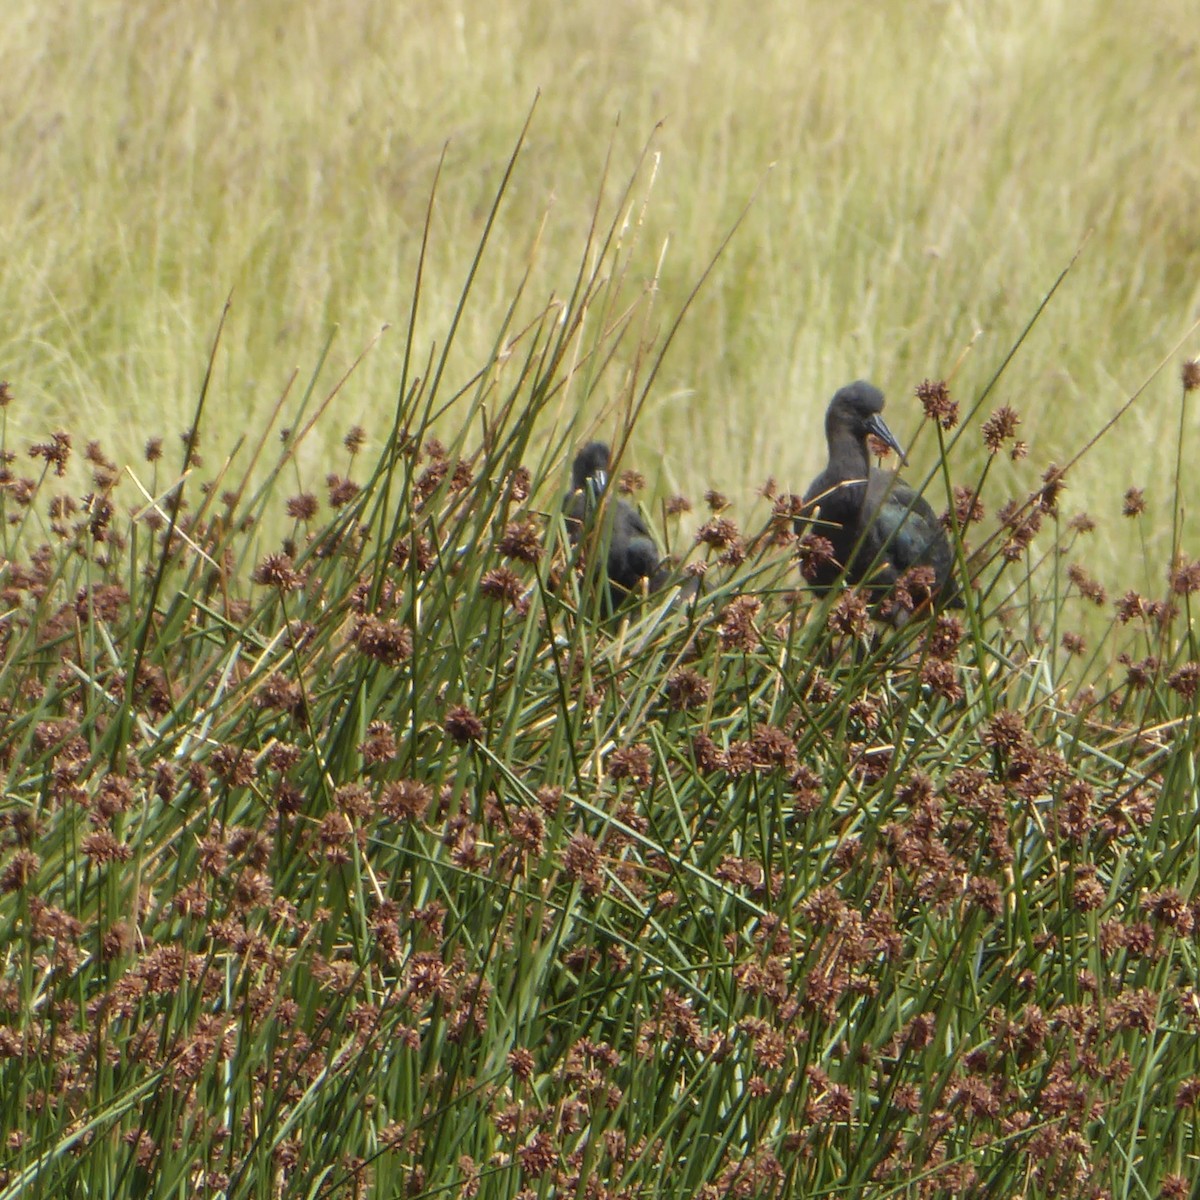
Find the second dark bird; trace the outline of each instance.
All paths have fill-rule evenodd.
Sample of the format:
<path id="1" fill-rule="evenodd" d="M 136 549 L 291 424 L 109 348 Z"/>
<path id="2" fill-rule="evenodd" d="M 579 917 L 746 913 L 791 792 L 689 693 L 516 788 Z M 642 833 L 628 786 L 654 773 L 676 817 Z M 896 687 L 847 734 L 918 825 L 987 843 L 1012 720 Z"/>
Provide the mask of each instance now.
<path id="1" fill-rule="evenodd" d="M 905 571 L 918 566 L 930 567 L 934 574 L 933 597 L 953 604 L 958 594 L 952 575 L 954 556 L 944 529 L 930 505 L 895 472 L 872 467 L 867 435 L 874 435 L 905 460 L 900 445 L 881 417 L 885 396 L 876 386 L 861 380 L 839 389 L 828 406 L 824 425 L 830 461 L 805 492 L 802 504 L 806 515 L 796 522 L 796 533 L 812 533 L 827 538 L 833 546 L 834 562 L 818 562 L 812 582 L 819 588 L 829 588 L 843 573 L 851 584 L 864 583 L 874 599 L 880 599 Z"/>
<path id="2" fill-rule="evenodd" d="M 625 500 L 617 498 L 609 503 L 610 524 L 606 568 L 609 581 L 627 593 L 638 590 L 643 580 L 647 580 L 652 591 L 665 583 L 666 570 L 650 530 L 637 510 Z M 584 446 L 576 456 L 572 469 L 572 493 L 566 501 L 565 513 L 568 532 L 573 544 L 577 543 L 586 522 L 597 509 L 609 480 L 610 452 L 607 444 L 596 440 Z"/>

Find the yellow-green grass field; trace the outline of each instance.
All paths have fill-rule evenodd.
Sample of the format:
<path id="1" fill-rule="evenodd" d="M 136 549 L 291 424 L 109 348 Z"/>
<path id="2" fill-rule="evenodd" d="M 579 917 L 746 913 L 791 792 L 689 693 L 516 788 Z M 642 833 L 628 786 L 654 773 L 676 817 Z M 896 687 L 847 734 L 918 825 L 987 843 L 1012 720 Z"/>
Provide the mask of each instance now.
<path id="1" fill-rule="evenodd" d="M 1199 316 L 1200 40 L 1187 0 L 1146 3 L 1007 3 L 517 4 L 65 3 L 13 0 L 4 6 L 0 108 L 5 143 L 0 370 L 20 398 L 8 416 L 14 436 L 33 439 L 61 426 L 134 460 L 148 434 L 173 435 L 188 425 L 207 351 L 227 293 L 234 301 L 218 360 L 206 445 L 214 449 L 262 423 L 295 365 L 306 374 L 334 326 L 330 384 L 387 323 L 391 326 L 337 398 L 313 469 L 354 422 L 381 440 L 395 399 L 425 208 L 445 148 L 415 339 L 418 359 L 444 337 L 498 180 L 536 94 L 531 131 L 457 335 L 449 382 L 459 385 L 486 357 L 518 280 L 531 268 L 524 312 L 569 291 L 611 146 L 610 192 L 627 178 L 647 140 L 655 159 L 634 194 L 635 277 L 656 281 L 658 320 L 672 318 L 748 202 L 753 202 L 681 328 L 633 437 L 631 458 L 660 493 L 717 486 L 744 505 L 768 475 L 799 491 L 820 465 L 822 406 L 840 383 L 867 376 L 889 392 L 891 423 L 907 441 L 920 416 L 910 393 L 920 379 L 952 375 L 955 394 L 970 402 L 995 372 L 1061 270 L 1076 264 L 992 394 L 1020 411 L 1031 460 L 992 485 L 1022 489 L 1051 461 L 1066 462 L 1165 359 L 1168 368 L 1071 477 L 1070 503 L 1100 520 L 1094 567 L 1111 587 L 1144 582 L 1140 552 L 1116 518 L 1126 486 L 1147 487 L 1152 561 L 1165 557 L 1177 413 L 1177 362 L 1200 348 L 1189 329 Z M 568 417 L 611 435 L 618 387 Z M 931 467 L 930 446 L 918 447 L 917 468 Z"/>
<path id="2" fill-rule="evenodd" d="M 631 1200 L 1188 1197 L 1200 1176 L 1200 859 L 1195 408 L 1200 381 L 1200 36 L 1191 3 L 667 4 L 55 3 L 8 0 L 0 14 L 1 279 L 0 386 L 0 1199 Z M 933 610 L 907 575 L 883 601 L 854 586 L 813 593 L 818 535 L 792 526 L 799 493 L 823 462 L 822 412 L 834 388 L 865 375 L 889 391 L 888 419 L 947 526 L 965 603 Z M 695 583 L 622 599 L 606 586 L 625 499 L 562 505 L 571 452 L 596 434 L 621 446 L 627 488 Z M 960 419 L 939 424 L 917 385 L 946 380 Z M 1019 413 L 1018 445 L 984 426 L 1003 405 Z"/>

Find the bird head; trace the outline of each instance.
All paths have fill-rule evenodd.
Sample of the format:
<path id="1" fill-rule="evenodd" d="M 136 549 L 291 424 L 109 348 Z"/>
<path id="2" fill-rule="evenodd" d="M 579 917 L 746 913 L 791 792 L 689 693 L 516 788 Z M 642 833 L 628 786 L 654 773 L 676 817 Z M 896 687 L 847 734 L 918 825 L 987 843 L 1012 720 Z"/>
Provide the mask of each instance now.
<path id="1" fill-rule="evenodd" d="M 584 446 L 577 455 L 573 463 L 572 472 L 572 486 L 574 491 L 582 491 L 588 488 L 589 482 L 597 493 L 603 491 L 607 484 L 610 455 L 608 444 L 600 441 L 593 441 Z"/>
<path id="2" fill-rule="evenodd" d="M 896 452 L 902 464 L 906 462 L 905 452 L 880 415 L 884 404 L 884 394 L 876 387 L 862 379 L 840 389 L 834 396 L 826 413 L 826 433 L 831 438 L 844 429 L 863 444 L 870 433 Z"/>

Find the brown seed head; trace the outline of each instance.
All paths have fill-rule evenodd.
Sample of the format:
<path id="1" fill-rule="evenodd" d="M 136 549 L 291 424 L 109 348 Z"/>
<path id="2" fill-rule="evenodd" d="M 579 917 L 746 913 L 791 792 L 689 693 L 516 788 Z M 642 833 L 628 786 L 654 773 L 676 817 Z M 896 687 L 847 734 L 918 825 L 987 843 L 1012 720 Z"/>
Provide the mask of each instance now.
<path id="1" fill-rule="evenodd" d="M 48 466 L 52 467 L 56 476 L 62 476 L 65 472 L 66 466 L 70 456 L 71 442 L 70 435 L 60 430 L 52 435 L 50 442 L 32 445 L 29 450 L 30 457 L 43 458 Z"/>
<path id="2" fill-rule="evenodd" d="M 259 708 L 271 708 L 291 713 L 298 718 L 302 718 L 304 714 L 304 692 L 300 685 L 286 676 L 283 672 L 272 672 L 254 697 L 254 705 Z"/>
<path id="3" fill-rule="evenodd" d="M 433 792 L 428 786 L 412 780 L 401 780 L 387 783 L 380 794 L 379 803 L 380 810 L 388 819 L 397 821 L 422 819 L 431 806 L 433 799 Z"/>
<path id="4" fill-rule="evenodd" d="M 952 661 L 964 634 L 963 624 L 958 618 L 950 614 L 939 614 L 928 636 L 928 644 L 931 657 L 944 661 Z"/>
<path id="5" fill-rule="evenodd" d="M 488 599 L 516 606 L 521 599 L 524 589 L 521 579 L 509 567 L 498 567 L 486 572 L 481 579 L 479 585 L 479 593 Z"/>
<path id="6" fill-rule="evenodd" d="M 335 509 L 344 507 L 354 499 L 360 490 L 359 485 L 347 478 L 343 478 L 335 473 L 329 473 L 326 477 L 326 483 L 329 495 L 329 502 Z"/>
<path id="7" fill-rule="evenodd" d="M 772 507 L 772 520 L 791 522 L 806 515 L 806 512 L 802 496 L 791 492 L 779 493 L 773 500 Z"/>
<path id="8" fill-rule="evenodd" d="M 1125 684 L 1133 691 L 1139 691 L 1151 685 L 1154 681 L 1160 665 L 1158 659 L 1153 656 L 1149 656 L 1135 662 L 1129 655 L 1121 655 L 1118 660 L 1124 663 L 1127 669 Z"/>
<path id="9" fill-rule="evenodd" d="M 982 426 L 982 436 L 989 453 L 994 454 L 1000 450 L 1005 442 L 1014 437 L 1016 429 L 1020 422 L 1019 416 L 1011 407 L 1004 405 L 995 411 Z"/>
<path id="10" fill-rule="evenodd" d="M 199 451 L 201 444 L 201 436 L 198 429 L 189 428 L 180 433 L 180 439 L 186 454 L 190 445 L 190 456 L 186 464 L 190 466 L 199 467 L 203 465 L 203 461 Z"/>
<path id="11" fill-rule="evenodd" d="M 562 787 L 544 785 L 536 792 L 536 797 L 541 810 L 552 819 L 557 816 L 561 806 L 562 796 Z"/>
<path id="12" fill-rule="evenodd" d="M 1186 361 L 1183 365 L 1181 372 L 1182 385 L 1185 392 L 1200 390 L 1200 360 L 1194 359 Z"/>
<path id="13" fill-rule="evenodd" d="M 707 522 L 701 526 L 696 535 L 697 544 L 704 543 L 713 549 L 725 550 L 735 543 L 739 538 L 738 526 L 731 520 L 722 518 L 717 518 Z"/>
<path id="14" fill-rule="evenodd" d="M 413 485 L 413 497 L 418 508 L 423 507 L 436 492 L 449 472 L 450 467 L 447 458 L 435 458 L 417 479 Z"/>
<path id="15" fill-rule="evenodd" d="M 1085 652 L 1086 648 L 1086 642 L 1082 635 L 1076 632 L 1068 631 L 1062 635 L 1061 643 L 1064 650 L 1070 655 L 1079 656 Z"/>
<path id="16" fill-rule="evenodd" d="M 690 668 L 683 668 L 668 676 L 666 683 L 666 691 L 669 707 L 675 711 L 684 711 L 704 706 L 712 692 L 709 681 Z"/>
<path id="17" fill-rule="evenodd" d="M 535 1065 L 534 1055 L 526 1048 L 517 1047 L 507 1055 L 507 1063 L 514 1077 L 523 1082 L 527 1082 L 532 1076 Z"/>
<path id="18" fill-rule="evenodd" d="M 713 740 L 706 733 L 698 733 L 692 740 L 692 752 L 697 767 L 701 774 L 708 775 L 724 768 L 725 764 L 725 755 Z"/>
<path id="19" fill-rule="evenodd" d="M 832 542 L 825 537 L 815 534 L 807 534 L 798 542 L 797 553 L 801 572 L 805 579 L 814 582 L 824 567 L 835 564 L 835 552 Z"/>
<path id="20" fill-rule="evenodd" d="M 597 842 L 587 834 L 577 833 L 571 837 L 563 854 L 563 871 L 568 878 L 579 881 L 583 885 L 585 892 L 595 895 L 601 891 L 603 886 L 600 871 L 600 854 Z"/>
<path id="21" fill-rule="evenodd" d="M 610 777 L 614 780 L 628 779 L 636 786 L 644 788 L 650 784 L 652 775 L 652 760 L 650 746 L 639 744 L 617 748 L 610 756 L 608 766 Z"/>
<path id="22" fill-rule="evenodd" d="M 971 487 L 955 484 L 953 490 L 955 519 L 960 530 L 965 530 L 969 524 L 981 521 L 985 515 L 985 508 L 977 492 Z M 942 525 L 947 528 L 952 528 L 948 513 L 941 518 Z"/>
<path id="23" fill-rule="evenodd" d="M 958 423 L 958 405 L 950 396 L 947 384 L 942 380 L 932 381 L 927 379 L 916 387 L 916 395 L 923 407 L 926 417 L 940 424 L 941 428 L 945 430 L 951 429 Z"/>
<path id="24" fill-rule="evenodd" d="M 390 725 L 385 721 L 380 720 L 369 723 L 366 739 L 359 745 L 359 750 L 367 766 L 393 760 L 397 754 L 397 745 Z"/>
<path id="25" fill-rule="evenodd" d="M 524 1173 L 530 1177 L 537 1177 L 550 1171 L 558 1162 L 558 1154 L 555 1148 L 550 1134 L 543 1131 L 533 1135 L 529 1142 L 518 1149 L 517 1155 Z"/>
<path id="26" fill-rule="evenodd" d="M 1051 514 L 1057 513 L 1060 495 L 1065 488 L 1065 470 L 1052 463 L 1042 475 L 1043 485 L 1037 493 L 1037 505 L 1044 512 Z"/>
<path id="27" fill-rule="evenodd" d="M 367 657 L 393 667 L 407 660 L 412 655 L 413 643 L 412 634 L 407 626 L 393 619 L 381 619 L 369 614 L 357 619 L 352 632 L 352 641 L 358 651 Z"/>
<path id="28" fill-rule="evenodd" d="M 774 726 L 764 725 L 759 727 L 750 743 L 753 765 L 756 770 L 786 769 L 790 774 L 797 767 L 797 756 L 794 742 L 784 731 Z"/>
<path id="29" fill-rule="evenodd" d="M 451 476 L 450 489 L 455 492 L 466 492 L 474 481 L 474 475 L 469 463 L 459 460 L 454 463 L 454 468 Z"/>
<path id="30" fill-rule="evenodd" d="M 1183 1175 L 1172 1173 L 1162 1175 L 1159 1185 L 1159 1196 L 1164 1200 L 1187 1200 L 1192 1194 L 1192 1183 Z"/>
<path id="31" fill-rule="evenodd" d="M 1023 506 L 1013 499 L 1003 505 L 996 516 L 1006 531 L 1006 539 L 1002 549 L 1002 555 L 1008 561 L 1019 559 L 1031 543 L 1040 528 L 1042 520 L 1042 509 L 1037 505 Z"/>
<path id="32" fill-rule="evenodd" d="M 1188 936 L 1194 927 L 1195 917 L 1191 907 L 1177 889 L 1170 887 L 1143 898 L 1142 907 L 1155 921 L 1167 926 L 1182 936 Z"/>
<path id="33" fill-rule="evenodd" d="M 243 748 L 232 744 L 224 744 L 215 750 L 210 760 L 213 772 L 227 787 L 244 787 L 252 783 L 256 775 L 254 760 L 251 754 Z"/>
<path id="34" fill-rule="evenodd" d="M 533 564 L 539 560 L 543 549 L 540 535 L 536 525 L 530 518 L 508 524 L 498 546 L 500 553 L 506 557 Z"/>
<path id="35" fill-rule="evenodd" d="M 1094 868 L 1087 867 L 1076 870 L 1072 893 L 1073 904 L 1077 911 L 1084 912 L 1095 911 L 1101 907 L 1106 897 L 1105 887 L 1095 878 Z"/>
<path id="36" fill-rule="evenodd" d="M 94 467 L 102 467 L 107 470 L 117 470 L 116 463 L 105 457 L 101 444 L 92 439 L 84 448 L 83 455 Z M 54 438 L 66 438 L 69 444 L 71 439 L 64 433 L 55 433 Z"/>
<path id="37" fill-rule="evenodd" d="M 510 475 L 509 483 L 512 499 L 519 503 L 527 499 L 531 491 L 531 474 L 528 468 L 522 465 L 517 467 Z"/>
<path id="38" fill-rule="evenodd" d="M 1167 682 L 1169 687 L 1176 692 L 1185 700 L 1190 703 L 1200 690 L 1200 663 L 1194 661 L 1186 663 L 1170 675 Z"/>
<path id="39" fill-rule="evenodd" d="M 302 579 L 294 569 L 291 558 L 285 554 L 268 554 L 252 572 L 251 579 L 255 584 L 274 587 L 282 591 L 294 590 L 302 586 Z"/>
<path id="40" fill-rule="evenodd" d="M 511 829 L 514 844 L 522 854 L 537 855 L 542 854 L 545 829 L 545 823 L 542 811 L 538 808 L 520 809 L 512 818 Z"/>
<path id="41" fill-rule="evenodd" d="M 755 596 L 740 596 L 731 601 L 724 611 L 719 632 L 720 640 L 723 648 L 740 650 L 747 653 L 757 648 L 760 643 L 759 635 L 753 620 L 761 608 L 761 601 Z"/>
<path id="42" fill-rule="evenodd" d="M 936 575 L 932 567 L 919 565 L 909 568 L 899 576 L 879 610 L 882 616 L 889 617 L 898 612 L 912 613 L 931 601 L 936 581 Z"/>
<path id="43" fill-rule="evenodd" d="M 867 439 L 867 447 L 869 456 L 881 460 L 888 458 L 893 452 L 892 447 L 874 434 L 868 434 Z"/>
<path id="44" fill-rule="evenodd" d="M 921 667 L 921 680 L 934 694 L 943 698 L 952 703 L 962 699 L 965 693 L 958 679 L 958 672 L 954 664 L 950 661 L 934 658 L 928 658 Z"/>
<path id="45" fill-rule="evenodd" d="M 617 484 L 618 492 L 624 495 L 632 495 L 642 490 L 645 486 L 645 477 L 641 472 L 631 469 L 627 469 L 621 473 Z"/>
<path id="46" fill-rule="evenodd" d="M 1134 591 L 1129 589 L 1120 599 L 1115 602 L 1117 611 L 1117 619 L 1123 624 L 1128 624 L 1131 620 L 1146 616 L 1146 607 L 1144 598 Z"/>
<path id="47" fill-rule="evenodd" d="M 728 567 L 736 567 L 742 564 L 746 558 L 746 548 L 740 537 L 733 540 L 718 559 L 719 564 Z"/>
<path id="48" fill-rule="evenodd" d="M 1146 604 L 1146 613 L 1147 619 L 1156 622 L 1160 628 L 1167 628 L 1179 613 L 1175 605 L 1162 601 L 1153 601 Z"/>
<path id="49" fill-rule="evenodd" d="M 286 502 L 285 509 L 288 516 L 297 520 L 309 520 L 316 515 L 318 508 L 318 500 L 314 494 L 305 492 L 289 498 Z"/>
<path id="50" fill-rule="evenodd" d="M 390 560 L 393 566 L 402 570 L 409 564 L 410 559 L 415 559 L 415 565 L 418 573 L 425 573 L 431 568 L 435 560 L 434 550 L 429 540 L 423 536 L 416 534 L 415 545 L 415 554 L 413 539 L 407 536 L 398 539 L 393 545 L 390 556 Z"/>
<path id="51" fill-rule="evenodd" d="M 844 591 L 830 613 L 829 622 L 831 627 L 835 632 L 844 636 L 864 636 L 869 626 L 869 609 L 863 597 L 854 589 Z"/>
<path id="52" fill-rule="evenodd" d="M 0 893 L 20 891 L 33 881 L 41 864 L 38 855 L 28 849 L 19 849 L 0 873 Z"/>
<path id="53" fill-rule="evenodd" d="M 481 741 L 485 730 L 483 723 L 471 709 L 463 705 L 454 706 L 447 714 L 444 723 L 445 732 L 458 744 Z"/>
<path id="54" fill-rule="evenodd" d="M 93 862 L 100 864 L 117 861 L 127 862 L 133 853 L 131 847 L 118 841 L 110 831 L 101 829 L 94 832 L 83 839 L 81 846 L 84 856 Z"/>
<path id="55" fill-rule="evenodd" d="M 1005 752 L 1011 752 L 1023 746 L 1028 738 L 1024 722 L 1019 712 L 1003 709 L 996 712 L 990 720 L 982 737 L 983 744 Z"/>
<path id="56" fill-rule="evenodd" d="M 1102 584 L 1090 577 L 1084 569 L 1078 564 L 1071 564 L 1068 569 L 1068 578 L 1084 598 L 1097 606 L 1103 606 L 1107 601 L 1107 594 Z"/>
<path id="57" fill-rule="evenodd" d="M 1129 487 L 1125 493 L 1122 510 L 1123 515 L 1127 517 L 1135 517 L 1145 511 L 1145 501 L 1143 488 Z"/>
<path id="58" fill-rule="evenodd" d="M 1188 595 L 1200 590 L 1200 560 L 1187 562 L 1180 558 L 1169 575 L 1169 579 L 1172 592 L 1179 595 Z"/>

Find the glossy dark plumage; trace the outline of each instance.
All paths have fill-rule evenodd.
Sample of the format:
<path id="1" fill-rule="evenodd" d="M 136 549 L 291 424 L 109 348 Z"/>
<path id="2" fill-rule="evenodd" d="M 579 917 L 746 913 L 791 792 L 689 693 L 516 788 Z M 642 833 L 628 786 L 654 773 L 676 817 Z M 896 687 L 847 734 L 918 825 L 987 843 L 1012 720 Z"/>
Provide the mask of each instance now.
<path id="1" fill-rule="evenodd" d="M 828 408 L 824 422 L 830 462 L 806 490 L 803 501 L 806 517 L 796 522 L 797 532 L 821 535 L 832 543 L 835 561 L 819 563 L 812 581 L 817 588 L 828 588 L 845 572 L 849 583 L 866 583 L 874 598 L 880 598 L 905 570 L 922 565 L 934 571 L 934 596 L 945 602 L 954 602 L 957 591 L 952 575 L 954 556 L 946 534 L 931 506 L 895 472 L 872 468 L 867 438 L 872 433 L 904 458 L 902 449 L 880 415 L 885 400 L 882 391 L 865 381 L 857 381 L 837 391 Z"/>
<path id="2" fill-rule="evenodd" d="M 606 566 L 609 581 L 627 592 L 637 591 L 643 580 L 648 580 L 651 590 L 655 590 L 665 582 L 666 571 L 650 530 L 637 510 L 626 501 L 618 498 L 608 504 L 611 517 Z M 607 486 L 610 457 L 609 447 L 604 442 L 594 441 L 583 447 L 575 458 L 572 469 L 573 492 L 566 502 L 565 512 L 569 534 L 573 544 L 578 541 L 585 522 L 598 506 L 601 494 Z"/>

